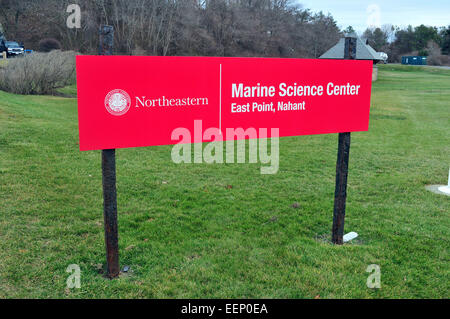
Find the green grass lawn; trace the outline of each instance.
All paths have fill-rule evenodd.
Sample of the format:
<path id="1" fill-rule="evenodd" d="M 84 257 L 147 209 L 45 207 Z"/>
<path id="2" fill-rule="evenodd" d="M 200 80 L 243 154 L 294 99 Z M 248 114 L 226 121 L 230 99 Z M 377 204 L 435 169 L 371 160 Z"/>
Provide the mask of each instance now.
<path id="1" fill-rule="evenodd" d="M 119 228 L 121 265 L 131 265 L 131 272 L 114 281 L 104 279 L 99 270 L 105 262 L 103 226 L 100 152 L 78 152 L 77 99 L 45 96 L 21 96 L 0 92 L 0 298 L 24 297 L 29 298 L 306 298 L 449 298 L 449 254 L 450 198 L 426 192 L 425 184 L 445 184 L 450 163 L 450 71 L 386 65 L 380 67 L 379 80 L 374 84 L 369 132 L 352 134 L 347 207 L 346 232 L 355 231 L 361 235 L 353 243 L 337 247 L 329 243 L 332 221 L 337 143 L 337 135 L 304 136 L 280 139 L 280 169 L 277 175 L 260 175 L 260 164 L 194 165 L 177 165 L 171 162 L 171 146 L 117 150 Z M 66 267 L 77 263 L 81 268 L 81 289 L 66 289 Z M 366 267 L 377 263 L 381 268 L 381 289 L 368 289 Z M 301 204 L 298 208 L 291 207 L 294 202 Z M 67 92 L 76 92 L 72 86 Z"/>
<path id="2" fill-rule="evenodd" d="M 76 84 L 72 84 L 74 85 L 69 85 L 69 86 L 58 89 L 57 92 L 58 93 L 66 97 L 76 97 L 77 95 L 77 89 Z"/>

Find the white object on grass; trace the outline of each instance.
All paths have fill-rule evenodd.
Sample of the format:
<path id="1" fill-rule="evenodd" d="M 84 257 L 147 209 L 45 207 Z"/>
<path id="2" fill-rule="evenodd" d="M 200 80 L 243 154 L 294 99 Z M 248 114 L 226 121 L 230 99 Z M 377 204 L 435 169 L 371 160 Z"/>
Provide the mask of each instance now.
<path id="1" fill-rule="evenodd" d="M 358 237 L 358 234 L 355 232 L 351 232 L 343 236 L 343 239 L 344 243 L 348 242 Z"/>
<path id="2" fill-rule="evenodd" d="M 449 170 L 449 174 L 448 185 L 446 186 L 442 186 L 438 188 L 439 191 L 447 194 L 450 194 L 450 168 Z"/>

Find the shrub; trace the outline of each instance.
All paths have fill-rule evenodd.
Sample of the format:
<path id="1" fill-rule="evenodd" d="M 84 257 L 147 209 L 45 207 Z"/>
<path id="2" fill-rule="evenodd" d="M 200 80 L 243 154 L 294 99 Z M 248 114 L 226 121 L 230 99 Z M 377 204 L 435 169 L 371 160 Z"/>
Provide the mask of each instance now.
<path id="1" fill-rule="evenodd" d="M 42 39 L 39 43 L 39 51 L 44 52 L 50 52 L 54 50 L 61 50 L 62 46 L 61 46 L 60 42 L 55 39 L 51 38 L 45 38 L 47 39 Z"/>
<path id="2" fill-rule="evenodd" d="M 6 65 L 0 69 L 0 89 L 9 92 L 17 94 L 53 94 L 57 88 L 63 87 L 73 82 L 75 73 L 75 52 L 71 51 L 53 51 L 49 53 L 33 53 L 22 58 L 10 59 Z"/>
<path id="3" fill-rule="evenodd" d="M 429 41 L 427 48 L 428 53 L 429 51 L 428 60 L 428 64 L 431 65 L 440 66 L 445 65 L 449 65 L 450 61 L 450 57 L 445 55 L 442 55 L 440 46 L 435 42 L 433 41 Z"/>

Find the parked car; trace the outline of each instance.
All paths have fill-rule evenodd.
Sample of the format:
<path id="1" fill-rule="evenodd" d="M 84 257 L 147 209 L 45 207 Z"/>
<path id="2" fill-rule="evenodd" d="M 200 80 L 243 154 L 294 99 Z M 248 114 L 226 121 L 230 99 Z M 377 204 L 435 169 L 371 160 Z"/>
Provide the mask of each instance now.
<path id="1" fill-rule="evenodd" d="M 18 43 L 13 41 L 6 41 L 5 44 L 6 49 L 8 58 L 9 57 L 12 57 L 19 56 L 24 54 L 24 47 Z"/>
<path id="2" fill-rule="evenodd" d="M 388 55 L 384 52 L 379 52 L 379 54 L 381 58 L 383 63 L 386 64 L 388 60 Z"/>

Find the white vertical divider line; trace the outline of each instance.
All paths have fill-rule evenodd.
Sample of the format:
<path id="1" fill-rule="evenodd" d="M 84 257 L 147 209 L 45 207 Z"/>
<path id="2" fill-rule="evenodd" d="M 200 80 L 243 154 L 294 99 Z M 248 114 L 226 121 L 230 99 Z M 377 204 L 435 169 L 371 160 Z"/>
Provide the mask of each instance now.
<path id="1" fill-rule="evenodd" d="M 219 94 L 220 98 L 219 107 L 219 128 L 221 136 L 222 134 L 222 64 L 220 64 L 220 90 Z"/>

